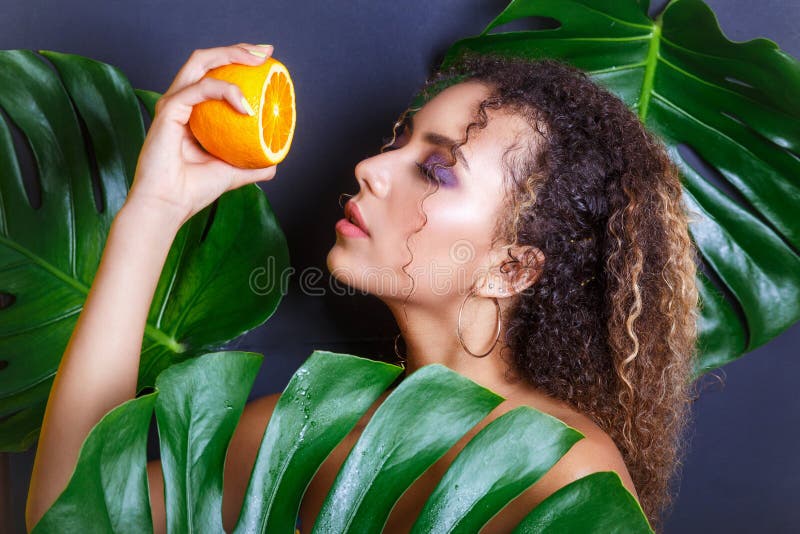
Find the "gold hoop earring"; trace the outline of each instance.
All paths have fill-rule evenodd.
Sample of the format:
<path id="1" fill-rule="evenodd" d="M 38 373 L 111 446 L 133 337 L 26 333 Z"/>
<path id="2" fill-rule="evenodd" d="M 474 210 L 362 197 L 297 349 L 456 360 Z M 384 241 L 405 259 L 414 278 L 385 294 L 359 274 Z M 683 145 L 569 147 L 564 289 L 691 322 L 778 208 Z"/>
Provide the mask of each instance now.
<path id="1" fill-rule="evenodd" d="M 401 333 L 398 333 L 394 338 L 394 350 L 400 364 L 403 369 L 405 369 L 406 356 L 401 355 L 398 350 L 397 343 L 397 342 L 401 335 Z"/>
<path id="2" fill-rule="evenodd" d="M 474 295 L 475 291 L 473 287 L 462 302 L 459 311 L 457 326 L 457 336 L 460 343 L 466 352 L 475 357 L 481 358 L 486 356 L 494 350 L 500 335 L 501 327 L 501 310 L 497 298 L 492 297 L 497 311 L 497 328 L 494 342 L 489 350 L 482 354 L 476 354 L 468 349 L 462 337 L 461 330 L 461 319 L 464 305 L 470 296 Z"/>

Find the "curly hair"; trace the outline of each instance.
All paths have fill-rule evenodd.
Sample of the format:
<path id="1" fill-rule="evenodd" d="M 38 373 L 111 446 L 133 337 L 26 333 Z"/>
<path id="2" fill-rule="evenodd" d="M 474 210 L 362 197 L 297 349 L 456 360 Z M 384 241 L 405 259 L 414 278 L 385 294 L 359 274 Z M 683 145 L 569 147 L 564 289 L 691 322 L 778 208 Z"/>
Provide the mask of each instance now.
<path id="1" fill-rule="evenodd" d="M 472 128 L 486 128 L 489 108 L 521 116 L 532 133 L 502 156 L 507 207 L 493 234 L 495 241 L 538 248 L 544 255 L 543 265 L 536 265 L 529 256 L 518 258 L 510 251 L 501 271 L 508 274 L 509 267 L 542 269 L 534 284 L 514 297 L 505 315 L 504 336 L 509 372 L 589 416 L 617 444 L 633 480 L 643 510 L 653 528 L 659 533 L 666 511 L 674 505 L 669 483 L 679 471 L 693 396 L 691 374 L 696 354 L 698 291 L 696 284 L 698 254 L 690 237 L 678 170 L 663 144 L 616 95 L 591 80 L 585 71 L 551 58 L 529 59 L 466 50 L 428 77 L 419 93 L 425 101 L 454 82 L 479 81 L 489 88 L 462 140 L 450 148 L 450 161 L 432 166 L 453 166 L 456 149 L 466 143 Z M 395 124 L 391 143 L 407 115 L 422 108 L 407 108 Z M 434 182 L 437 176 L 433 168 L 426 170 Z"/>

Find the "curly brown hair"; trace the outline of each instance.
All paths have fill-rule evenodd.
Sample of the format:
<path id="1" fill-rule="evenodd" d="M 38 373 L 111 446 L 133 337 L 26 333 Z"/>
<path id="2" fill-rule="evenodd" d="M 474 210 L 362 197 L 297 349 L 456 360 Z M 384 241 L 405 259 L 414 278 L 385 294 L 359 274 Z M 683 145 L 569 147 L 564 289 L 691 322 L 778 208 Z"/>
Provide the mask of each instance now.
<path id="1" fill-rule="evenodd" d="M 697 251 L 690 238 L 679 173 L 662 142 L 648 130 L 625 103 L 578 68 L 551 58 L 529 59 L 466 50 L 428 77 L 419 93 L 425 102 L 451 84 L 478 80 L 490 89 L 489 97 L 480 102 L 475 119 L 466 128 L 463 140 L 450 147 L 450 161 L 432 166 L 453 166 L 456 149 L 467 142 L 470 130 L 488 125 L 487 108 L 518 114 L 531 127 L 531 135 L 502 158 L 509 209 L 494 231 L 495 241 L 536 247 L 545 254 L 543 266 L 513 255 L 500 269 L 506 273 L 509 266 L 542 268 L 535 284 L 515 296 L 505 316 L 504 340 L 511 357 L 504 357 L 511 373 L 586 414 L 616 442 L 631 475 L 644 512 L 656 532 L 661 531 L 664 514 L 674 504 L 670 485 L 686 449 L 684 436 L 694 395 L 691 374 L 696 354 L 698 291 L 696 285 Z M 409 107 L 394 125 L 391 145 L 407 114 L 422 109 Z M 428 174 L 435 183 L 437 173 L 431 167 Z"/>

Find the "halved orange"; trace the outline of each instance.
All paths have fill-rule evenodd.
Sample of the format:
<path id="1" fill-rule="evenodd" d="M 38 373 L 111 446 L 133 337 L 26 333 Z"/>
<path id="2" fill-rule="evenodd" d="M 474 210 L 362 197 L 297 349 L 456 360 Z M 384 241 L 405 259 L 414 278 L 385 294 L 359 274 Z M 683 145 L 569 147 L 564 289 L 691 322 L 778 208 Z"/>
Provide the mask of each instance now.
<path id="1" fill-rule="evenodd" d="M 207 100 L 194 106 L 188 123 L 192 133 L 206 151 L 232 165 L 242 168 L 259 168 L 273 165 L 283 160 L 288 154 L 293 137 L 296 123 L 295 92 L 292 80 L 285 65 L 270 56 L 263 64 L 253 66 L 235 63 L 228 64 L 209 70 L 205 76 L 220 79 L 237 85 L 255 112 L 253 116 L 242 114 L 225 100 Z"/>

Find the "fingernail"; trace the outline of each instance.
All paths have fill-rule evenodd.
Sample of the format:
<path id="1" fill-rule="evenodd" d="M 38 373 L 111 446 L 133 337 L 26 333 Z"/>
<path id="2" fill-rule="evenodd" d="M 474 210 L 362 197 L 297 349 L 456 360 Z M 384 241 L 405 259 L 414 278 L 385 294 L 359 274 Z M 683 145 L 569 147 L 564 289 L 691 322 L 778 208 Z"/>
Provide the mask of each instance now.
<path id="1" fill-rule="evenodd" d="M 248 115 L 253 116 L 255 113 L 253 109 L 245 97 L 242 97 L 241 101 L 243 106 L 246 110 L 248 114 Z"/>
<path id="2" fill-rule="evenodd" d="M 272 44 L 259 44 L 255 46 L 258 46 L 268 48 L 274 48 Z"/>
<path id="3" fill-rule="evenodd" d="M 265 53 L 258 52 L 248 49 L 248 52 L 251 53 L 251 54 L 265 59 L 266 55 Z"/>

